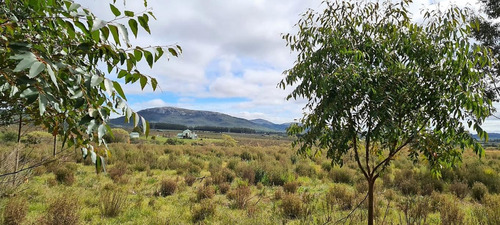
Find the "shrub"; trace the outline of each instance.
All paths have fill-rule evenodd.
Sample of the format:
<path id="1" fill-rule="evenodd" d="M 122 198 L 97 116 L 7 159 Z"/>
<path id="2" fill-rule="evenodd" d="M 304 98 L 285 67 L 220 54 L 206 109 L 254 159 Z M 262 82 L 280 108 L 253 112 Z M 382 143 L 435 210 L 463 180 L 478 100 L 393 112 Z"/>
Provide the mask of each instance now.
<path id="1" fill-rule="evenodd" d="M 11 197 L 6 204 L 4 212 L 3 211 L 4 223 L 6 225 L 18 225 L 22 223 L 28 211 L 28 205 L 26 199 L 19 197 Z"/>
<path id="2" fill-rule="evenodd" d="M 426 222 L 428 214 L 432 212 L 432 209 L 429 197 L 424 197 L 420 196 L 418 197 L 410 196 L 404 198 L 398 205 L 399 209 L 404 213 L 406 222 L 408 224 L 427 224 Z"/>
<path id="3" fill-rule="evenodd" d="M 304 162 L 297 164 L 295 170 L 296 173 L 301 176 L 311 177 L 311 178 L 316 176 L 316 172 L 315 168 L 308 163 L 307 162 Z"/>
<path id="4" fill-rule="evenodd" d="M 119 215 L 119 214 L 123 209 L 126 204 L 126 195 L 120 192 L 105 191 L 101 197 L 101 215 L 108 217 L 114 217 Z"/>
<path id="5" fill-rule="evenodd" d="M 2 133 L 1 141 L 2 140 L 4 142 L 15 142 L 17 141 L 17 137 L 18 137 L 17 133 L 9 131 Z"/>
<path id="6" fill-rule="evenodd" d="M 79 214 L 78 214 L 80 207 L 77 199 L 72 195 L 65 193 L 53 201 L 49 206 L 45 215 L 45 223 L 49 225 L 71 225 L 78 224 L 79 220 Z"/>
<path id="7" fill-rule="evenodd" d="M 350 190 L 346 186 L 342 185 L 336 185 L 332 187 L 331 187 L 327 193 L 326 194 L 326 202 L 328 206 L 331 206 L 329 208 L 334 205 L 338 205 L 341 209 L 345 210 L 350 209 L 353 207 L 353 200 L 355 197 L 354 192 Z"/>
<path id="8" fill-rule="evenodd" d="M 484 204 L 486 211 L 486 216 L 487 224 L 500 224 L 500 196 L 498 195 L 486 195 L 484 199 Z"/>
<path id="9" fill-rule="evenodd" d="M 108 173 L 111 179 L 115 182 L 120 182 L 125 181 L 123 177 L 123 175 L 125 175 L 128 169 L 128 167 L 126 163 L 122 162 L 118 162 L 115 166 L 109 169 L 108 168 Z"/>
<path id="10" fill-rule="evenodd" d="M 232 137 L 229 135 L 223 134 L 222 137 L 223 140 L 222 145 L 228 147 L 234 147 L 236 146 L 238 142 Z"/>
<path id="11" fill-rule="evenodd" d="M 230 189 L 231 187 L 230 183 L 223 183 L 218 186 L 220 188 L 218 188 L 220 193 L 222 194 L 226 194 Z"/>
<path id="12" fill-rule="evenodd" d="M 228 193 L 227 198 L 233 201 L 233 206 L 236 208 L 241 209 L 245 208 L 247 202 L 248 202 L 251 192 L 250 187 L 246 185 L 240 184 L 237 188 Z"/>
<path id="13" fill-rule="evenodd" d="M 488 190 L 486 186 L 483 183 L 479 182 L 475 182 L 471 190 L 472 196 L 473 198 L 479 201 L 482 201 L 484 197 L 488 192 Z"/>
<path id="14" fill-rule="evenodd" d="M 168 196 L 174 194 L 177 188 L 177 183 L 173 180 L 170 179 L 166 180 L 162 180 L 160 188 L 160 195 L 163 196 Z"/>
<path id="15" fill-rule="evenodd" d="M 216 185 L 226 182 L 230 183 L 234 180 L 235 176 L 235 175 L 232 171 L 227 168 L 223 168 L 213 175 L 213 180 Z"/>
<path id="16" fill-rule="evenodd" d="M 215 194 L 215 190 L 213 186 L 211 185 L 207 185 L 209 186 L 202 185 L 204 186 L 200 186 L 197 190 L 197 194 L 196 195 L 197 201 L 200 201 L 204 199 L 209 199 L 213 198 Z"/>
<path id="17" fill-rule="evenodd" d="M 281 209 L 283 216 L 284 216 L 291 219 L 295 219 L 300 217 L 302 213 L 303 204 L 301 199 L 297 196 L 294 194 L 287 194 L 283 196 L 281 204 Z"/>
<path id="18" fill-rule="evenodd" d="M 184 178 L 185 182 L 188 186 L 192 186 L 196 180 L 196 177 L 190 174 L 186 175 Z"/>
<path id="19" fill-rule="evenodd" d="M 229 161 L 227 165 L 227 169 L 228 168 L 232 170 L 235 171 L 239 164 L 240 160 L 234 159 L 233 159 Z"/>
<path id="20" fill-rule="evenodd" d="M 354 177 L 354 172 L 350 169 L 345 167 L 341 168 L 337 167 L 335 167 L 331 169 L 329 173 L 329 176 L 332 181 L 336 183 L 341 183 L 352 184 L 353 182 L 352 178 Z"/>
<path id="21" fill-rule="evenodd" d="M 119 128 L 115 128 L 111 129 L 113 136 L 112 135 L 108 133 L 103 136 L 106 142 L 111 143 L 129 143 L 130 139 L 130 135 L 129 134 L 126 130 Z"/>
<path id="22" fill-rule="evenodd" d="M 332 166 L 331 162 L 327 161 L 326 161 L 321 164 L 321 168 L 326 172 L 330 172 L 332 168 Z"/>
<path id="23" fill-rule="evenodd" d="M 245 151 L 241 153 L 240 156 L 241 160 L 249 161 L 252 160 L 252 155 L 247 151 Z"/>
<path id="24" fill-rule="evenodd" d="M 247 165 L 242 165 L 236 169 L 240 177 L 244 180 L 251 184 L 255 184 L 256 182 L 256 175 L 255 171 L 251 166 Z"/>
<path id="25" fill-rule="evenodd" d="M 203 220 L 208 217 L 215 215 L 216 209 L 216 204 L 211 201 L 212 200 L 207 199 L 203 199 L 200 203 L 200 204 L 195 205 L 192 209 L 192 219 L 193 223 L 197 223 Z"/>
<path id="26" fill-rule="evenodd" d="M 449 191 L 453 193 L 458 197 L 462 199 L 466 197 L 468 193 L 469 189 L 467 184 L 465 183 L 459 182 L 455 182 L 449 185 Z"/>
<path id="27" fill-rule="evenodd" d="M 297 181 L 292 181 L 294 182 L 288 182 L 283 185 L 283 188 L 286 193 L 295 193 L 300 185 L 299 184 Z"/>
<path id="28" fill-rule="evenodd" d="M 431 195 L 433 207 L 438 210 L 439 214 L 440 214 L 441 224 L 464 224 L 464 213 L 461 209 L 461 205 L 456 203 L 459 202 L 457 198 L 452 195 L 444 195 L 435 194 Z"/>
<path id="29" fill-rule="evenodd" d="M 185 142 L 181 140 L 176 138 L 168 138 L 165 142 L 164 144 L 169 145 L 183 145 L 184 143 Z"/>
<path id="30" fill-rule="evenodd" d="M 56 180 L 60 183 L 63 183 L 67 185 L 71 185 L 73 184 L 75 180 L 73 171 L 66 167 L 59 167 L 61 168 L 57 168 L 54 172 Z"/>
<path id="31" fill-rule="evenodd" d="M 268 185 L 273 185 L 282 186 L 288 179 L 288 174 L 285 168 L 276 166 L 277 167 L 273 167 L 266 171 L 265 176 L 266 179 L 264 183 L 265 183 Z"/>

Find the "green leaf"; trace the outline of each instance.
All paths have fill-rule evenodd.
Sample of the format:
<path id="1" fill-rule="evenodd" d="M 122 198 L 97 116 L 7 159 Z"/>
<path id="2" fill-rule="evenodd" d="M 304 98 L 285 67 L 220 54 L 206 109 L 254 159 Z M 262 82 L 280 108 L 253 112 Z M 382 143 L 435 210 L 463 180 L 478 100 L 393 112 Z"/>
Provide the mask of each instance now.
<path id="1" fill-rule="evenodd" d="M 39 94 L 39 108 L 40 116 L 44 116 L 42 115 L 44 114 L 46 110 L 46 106 L 48 102 L 48 101 L 45 95 L 41 94 L 40 96 Z"/>
<path id="2" fill-rule="evenodd" d="M 35 62 L 31 65 L 31 66 L 28 77 L 30 78 L 34 78 L 40 74 L 45 68 L 45 64 L 39 61 Z"/>
<path id="3" fill-rule="evenodd" d="M 152 69 L 153 63 L 153 57 L 151 52 L 145 50 L 143 53 L 144 53 L 144 57 L 145 57 L 148 64 Z"/>
<path id="4" fill-rule="evenodd" d="M 101 140 L 102 138 L 106 133 L 107 129 L 106 130 L 106 126 L 105 124 L 101 124 L 98 128 L 98 139 Z"/>
<path id="5" fill-rule="evenodd" d="M 157 87 L 158 83 L 156 79 L 155 78 L 151 78 L 151 80 L 150 78 L 151 84 L 153 91 L 155 91 Z"/>
<path id="6" fill-rule="evenodd" d="M 39 93 L 37 89 L 32 87 L 30 87 L 26 89 L 20 94 L 20 97 L 25 98 L 27 98 L 33 96 L 38 95 L 38 93 Z"/>
<path id="7" fill-rule="evenodd" d="M 108 79 L 104 79 L 104 86 L 106 90 L 106 93 L 110 96 L 112 95 L 113 91 L 113 85 L 111 81 L 111 80 Z"/>
<path id="8" fill-rule="evenodd" d="M 72 3 L 69 8 L 68 11 L 76 11 L 79 7 L 80 9 L 81 5 L 77 3 Z"/>
<path id="9" fill-rule="evenodd" d="M 148 18 L 147 14 L 143 14 L 143 15 L 138 17 L 139 22 L 140 24 L 144 29 L 145 30 L 150 34 L 151 34 L 148 22 L 149 20 L 149 16 Z"/>
<path id="10" fill-rule="evenodd" d="M 100 29 L 106 25 L 107 23 L 107 22 L 102 20 L 98 18 L 96 18 L 95 20 L 94 18 L 93 25 L 91 31 L 92 32 L 96 31 Z"/>
<path id="11" fill-rule="evenodd" d="M 141 50 L 135 49 L 134 52 L 135 59 L 136 61 L 140 61 L 142 58 L 143 55 Z"/>
<path id="12" fill-rule="evenodd" d="M 110 8 L 112 12 L 115 16 L 116 17 L 117 17 L 121 15 L 121 13 L 114 5 L 110 3 Z"/>
<path id="13" fill-rule="evenodd" d="M 92 74 L 91 81 L 91 87 L 96 87 L 94 86 L 100 85 L 100 84 L 104 79 L 103 77 L 95 74 L 93 76 Z"/>
<path id="14" fill-rule="evenodd" d="M 125 42 L 125 43 L 129 44 L 130 43 L 128 35 L 128 32 L 125 26 L 121 24 L 120 23 L 117 27 L 120 34 Z"/>
<path id="15" fill-rule="evenodd" d="M 136 112 L 134 112 L 133 115 L 133 119 L 134 127 L 137 127 L 139 122 L 140 118 L 139 114 Z"/>
<path id="16" fill-rule="evenodd" d="M 135 13 L 134 15 L 134 12 L 130 11 L 126 11 L 128 10 L 124 11 L 125 15 L 128 17 L 134 17 Z"/>
<path id="17" fill-rule="evenodd" d="M 118 28 L 114 25 L 108 25 L 109 30 L 110 30 L 113 37 L 114 41 L 117 45 L 120 45 L 120 42 Z"/>
<path id="18" fill-rule="evenodd" d="M 50 77 L 52 81 L 56 87 L 58 89 L 59 89 L 57 79 L 55 74 L 51 66 L 49 66 L 51 65 L 47 66 L 47 70 Z"/>
<path id="19" fill-rule="evenodd" d="M 142 76 L 140 77 L 140 81 L 141 89 L 143 90 L 147 83 L 147 78 L 146 76 Z"/>
<path id="20" fill-rule="evenodd" d="M 83 94 L 82 90 L 78 90 L 74 95 L 69 98 L 72 99 L 78 99 L 82 97 L 83 95 Z"/>
<path id="21" fill-rule="evenodd" d="M 178 57 L 178 55 L 177 51 L 173 48 L 168 48 L 168 50 L 174 57 Z"/>
<path id="22" fill-rule="evenodd" d="M 132 19 L 129 20 L 128 23 L 135 37 L 137 38 L 138 28 L 138 26 L 136 25 L 138 25 L 136 20 L 132 18 Z"/>
<path id="23" fill-rule="evenodd" d="M 13 71 L 14 72 L 19 72 L 31 67 L 33 64 L 34 63 L 39 61 L 34 58 L 30 57 L 27 57 L 19 62 Z"/>
<path id="24" fill-rule="evenodd" d="M 118 82 L 114 81 L 113 82 L 113 86 L 115 90 L 120 96 L 122 98 L 125 100 L 127 100 L 125 95 L 121 86 Z"/>

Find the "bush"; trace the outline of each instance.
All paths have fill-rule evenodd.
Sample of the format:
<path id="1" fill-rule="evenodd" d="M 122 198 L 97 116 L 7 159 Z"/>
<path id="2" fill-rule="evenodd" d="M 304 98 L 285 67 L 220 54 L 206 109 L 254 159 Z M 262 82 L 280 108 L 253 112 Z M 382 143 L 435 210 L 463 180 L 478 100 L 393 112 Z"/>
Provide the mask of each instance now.
<path id="1" fill-rule="evenodd" d="M 331 187 L 327 193 L 326 194 L 326 202 L 330 209 L 333 205 L 338 205 L 340 209 L 345 210 L 352 209 L 353 205 L 353 200 L 355 199 L 355 195 L 353 191 L 349 190 L 347 186 L 341 185 L 336 185 L 332 187 Z"/>
<path id="2" fill-rule="evenodd" d="M 296 165 L 295 171 L 299 176 L 303 176 L 310 177 L 312 178 L 316 176 L 316 172 L 315 168 L 308 163 L 307 162 L 303 162 Z"/>
<path id="3" fill-rule="evenodd" d="M 119 214 L 123 209 L 126 204 L 126 195 L 120 192 L 118 192 L 106 191 L 101 197 L 101 215 L 108 217 L 114 217 L 119 215 Z"/>
<path id="4" fill-rule="evenodd" d="M 286 193 L 295 193 L 300 185 L 299 184 L 297 181 L 292 181 L 294 182 L 288 182 L 283 185 L 283 188 Z"/>
<path id="5" fill-rule="evenodd" d="M 488 192 L 488 190 L 486 186 L 483 183 L 479 182 L 475 182 L 471 190 L 472 194 L 472 197 L 478 201 L 482 201 L 484 197 Z"/>
<path id="6" fill-rule="evenodd" d="M 223 168 L 217 172 L 213 175 L 213 182 L 218 185 L 219 184 L 226 182 L 230 183 L 234 180 L 235 176 L 235 175 L 232 171 L 227 168 Z"/>
<path id="7" fill-rule="evenodd" d="M 73 184 L 75 180 L 73 171 L 66 167 L 59 167 L 61 168 L 57 168 L 54 172 L 56 180 L 60 183 L 63 183 L 70 186 L 71 185 Z"/>
<path id="8" fill-rule="evenodd" d="M 218 189 L 221 194 L 225 194 L 229 191 L 231 187 L 230 183 L 223 183 L 218 186 L 219 187 Z"/>
<path id="9" fill-rule="evenodd" d="M 456 204 L 460 201 L 452 195 L 444 195 L 434 194 L 431 195 L 434 208 L 438 210 L 440 215 L 441 224 L 464 224 L 464 217 L 465 217 L 464 213 L 461 209 L 461 204 Z"/>
<path id="10" fill-rule="evenodd" d="M 9 131 L 2 133 L 1 140 L 4 142 L 15 142 L 17 141 L 17 137 L 18 137 L 17 133 Z"/>
<path id="11" fill-rule="evenodd" d="M 28 205 L 26 199 L 19 197 L 11 197 L 6 204 L 4 212 L 3 211 L 4 223 L 6 225 L 18 225 L 22 223 L 23 222 L 28 211 Z"/>
<path id="12" fill-rule="evenodd" d="M 398 205 L 399 209 L 404 213 L 406 222 L 408 224 L 426 224 L 427 215 L 432 212 L 432 209 L 429 197 L 423 197 L 421 196 L 417 197 L 413 196 L 409 196 L 404 198 Z"/>
<path id="13" fill-rule="evenodd" d="M 341 183 L 352 184 L 353 182 L 354 172 L 350 169 L 345 167 L 341 168 L 337 167 L 335 167 L 331 169 L 329 173 L 329 177 L 333 182 L 337 183 Z"/>
<path id="14" fill-rule="evenodd" d="M 129 143 L 130 141 L 130 137 L 129 133 L 125 130 L 120 128 L 114 128 L 112 129 L 111 129 L 113 136 L 110 136 L 112 135 L 108 133 L 103 136 L 104 140 L 108 143 Z"/>
<path id="15" fill-rule="evenodd" d="M 170 179 L 166 180 L 162 180 L 160 188 L 160 195 L 163 196 L 168 196 L 174 194 L 177 188 L 177 183 L 173 180 Z"/>
<path id="16" fill-rule="evenodd" d="M 453 193 L 458 197 L 462 199 L 466 197 L 469 191 L 468 185 L 465 183 L 459 182 L 455 182 L 449 185 L 449 191 Z"/>
<path id="17" fill-rule="evenodd" d="M 256 176 L 255 171 L 251 166 L 244 164 L 237 168 L 237 171 L 240 177 L 244 180 L 251 184 L 255 184 L 256 182 Z"/>
<path id="18" fill-rule="evenodd" d="M 164 144 L 169 145 L 183 145 L 184 143 L 185 142 L 181 140 L 176 138 L 168 138 L 165 142 Z"/>
<path id="19" fill-rule="evenodd" d="M 71 225 L 78 224 L 79 220 L 79 214 L 78 214 L 80 207 L 77 199 L 73 195 L 67 194 L 63 194 L 50 204 L 47 211 L 45 215 L 45 223 L 49 225 Z"/>
<path id="20" fill-rule="evenodd" d="M 215 194 L 215 190 L 213 186 L 209 185 L 207 186 L 203 185 L 205 186 L 200 186 L 197 190 L 197 196 L 196 194 L 197 201 L 200 201 L 204 199 L 209 199 L 213 198 Z"/>
<path id="21" fill-rule="evenodd" d="M 248 202 L 251 192 L 250 187 L 249 187 L 246 185 L 240 184 L 237 188 L 228 193 L 227 198 L 233 201 L 233 207 L 240 209 L 244 209 L 246 207 L 246 203 Z"/>
<path id="22" fill-rule="evenodd" d="M 192 219 L 193 223 L 197 223 L 203 220 L 208 217 L 215 215 L 216 208 L 216 204 L 211 201 L 212 200 L 207 199 L 203 199 L 200 203 L 200 204 L 195 205 L 192 209 Z"/>
<path id="23" fill-rule="evenodd" d="M 123 177 L 123 175 L 125 175 L 128 169 L 128 167 L 126 163 L 122 162 L 118 162 L 115 166 L 109 169 L 108 168 L 108 173 L 111 179 L 115 182 L 122 182 L 126 180 Z"/>
<path id="24" fill-rule="evenodd" d="M 188 186 L 192 186 L 196 180 L 196 177 L 190 174 L 186 175 L 184 178 L 185 182 Z"/>
<path id="25" fill-rule="evenodd" d="M 330 172 L 332 168 L 332 163 L 328 161 L 327 162 L 323 162 L 321 165 L 322 170 L 324 170 L 326 172 Z"/>
<path id="26" fill-rule="evenodd" d="M 241 160 L 248 161 L 252 160 L 253 157 L 252 156 L 248 151 L 245 151 L 241 153 L 240 156 Z"/>
<path id="27" fill-rule="evenodd" d="M 299 197 L 294 194 L 287 194 L 283 196 L 281 204 L 281 208 L 282 214 L 286 217 L 291 219 L 295 219 L 300 217 L 302 213 L 303 205 L 302 201 Z"/>

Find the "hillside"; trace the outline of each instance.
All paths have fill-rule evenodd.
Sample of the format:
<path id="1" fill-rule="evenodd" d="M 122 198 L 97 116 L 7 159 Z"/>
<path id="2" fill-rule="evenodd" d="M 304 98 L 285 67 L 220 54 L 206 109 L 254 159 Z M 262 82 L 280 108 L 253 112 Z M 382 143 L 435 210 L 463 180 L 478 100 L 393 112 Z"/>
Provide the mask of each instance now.
<path id="1" fill-rule="evenodd" d="M 245 128 L 254 130 L 260 132 L 285 132 L 287 124 L 277 124 L 264 120 L 260 119 L 252 121 L 216 112 L 194 110 L 172 107 L 161 107 L 157 108 L 152 108 L 139 111 L 137 112 L 151 123 L 158 123 L 182 125 L 189 127 L 214 127 L 237 128 Z M 119 126 L 132 126 L 132 123 L 124 124 L 124 118 L 122 117 L 110 120 L 112 125 Z"/>

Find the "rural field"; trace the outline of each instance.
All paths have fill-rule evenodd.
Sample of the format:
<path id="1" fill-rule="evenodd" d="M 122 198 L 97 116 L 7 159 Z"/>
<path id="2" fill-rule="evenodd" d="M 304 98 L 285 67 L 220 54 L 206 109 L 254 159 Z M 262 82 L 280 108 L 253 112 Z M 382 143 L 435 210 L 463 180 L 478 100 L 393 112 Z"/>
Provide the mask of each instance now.
<path id="1" fill-rule="evenodd" d="M 278 135 L 199 133 L 197 140 L 184 140 L 175 138 L 177 131 L 153 131 L 149 138 L 129 139 L 128 132 L 114 128 L 114 138 L 108 137 L 110 153 L 105 172 L 97 173 L 90 156 L 83 160 L 79 149 L 62 149 L 57 160 L 19 174 L 25 176 L 19 186 L 12 186 L 8 179 L 3 179 L 0 192 L 0 221 L 4 224 L 241 224 L 364 224 L 367 219 L 366 199 L 367 184 L 351 155 L 345 155 L 343 167 L 333 166 L 324 154 L 311 157 L 299 156 L 291 145 L 292 138 Z M 400 154 L 376 182 L 375 189 L 375 224 L 500 224 L 500 151 L 493 147 L 486 149 L 485 157 L 480 158 L 468 149 L 463 155 L 463 163 L 455 168 L 442 170 L 442 179 L 433 178 L 423 158 L 419 163 L 408 160 L 407 153 Z M 50 134 L 33 130 L 22 137 L 21 144 L 17 143 L 11 130 L 3 128 L 0 137 L 0 172 L 5 173 L 12 155 L 12 148 L 21 147 L 21 162 L 37 162 L 52 155 L 52 139 Z"/>

